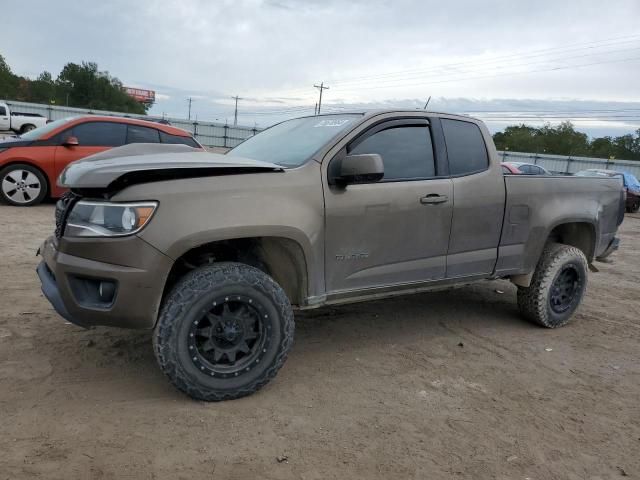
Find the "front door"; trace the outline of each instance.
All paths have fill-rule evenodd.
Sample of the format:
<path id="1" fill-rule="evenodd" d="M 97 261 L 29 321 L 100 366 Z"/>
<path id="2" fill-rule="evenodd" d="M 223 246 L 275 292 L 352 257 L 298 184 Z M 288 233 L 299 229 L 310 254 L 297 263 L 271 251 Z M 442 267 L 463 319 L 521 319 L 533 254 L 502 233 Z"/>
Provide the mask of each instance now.
<path id="1" fill-rule="evenodd" d="M 86 122 L 75 125 L 58 135 L 59 139 L 55 152 L 54 164 L 55 172 L 55 178 L 57 178 L 65 167 L 72 162 L 114 147 L 124 145 L 126 140 L 127 130 L 126 124 L 113 122 Z M 65 142 L 70 137 L 75 137 L 78 141 L 78 145 L 66 145 Z"/>
<path id="2" fill-rule="evenodd" d="M 366 131 L 351 142 L 341 154 L 355 154 L 376 153 L 382 157 L 385 171 L 384 179 L 375 183 L 351 185 L 345 187 L 325 186 L 325 257 L 326 289 L 328 293 L 350 290 L 442 279 L 445 275 L 447 250 L 452 217 L 453 197 L 452 181 L 447 178 L 437 178 L 430 129 L 425 119 L 384 122 Z"/>

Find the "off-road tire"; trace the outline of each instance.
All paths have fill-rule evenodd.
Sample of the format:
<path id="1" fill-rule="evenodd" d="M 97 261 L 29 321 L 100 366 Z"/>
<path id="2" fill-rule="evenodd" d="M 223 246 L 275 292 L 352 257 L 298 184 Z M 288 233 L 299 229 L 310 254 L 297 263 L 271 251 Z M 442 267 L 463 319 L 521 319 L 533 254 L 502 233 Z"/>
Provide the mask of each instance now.
<path id="1" fill-rule="evenodd" d="M 3 203 L 15 206 L 25 206 L 23 207 L 33 206 L 41 203 L 48 196 L 48 183 L 44 174 L 37 168 L 27 164 L 12 164 L 0 170 L 0 203 Z M 8 174 L 17 170 L 28 172 L 36 176 L 41 188 L 37 195 L 28 201 L 22 202 L 13 201 L 2 189 L 2 183 Z"/>
<path id="2" fill-rule="evenodd" d="M 161 369 L 175 387 L 194 399 L 206 401 L 219 401 L 239 398 L 256 392 L 273 378 L 284 363 L 293 342 L 294 332 L 294 318 L 289 300 L 282 288 L 269 276 L 257 268 L 241 263 L 224 262 L 200 267 L 185 275 L 172 289 L 163 305 L 153 336 L 154 353 Z M 260 363 L 253 364 L 251 369 L 234 378 L 215 378 L 202 371 L 193 361 L 188 345 L 189 330 L 215 298 L 232 297 L 238 295 L 260 303 L 269 328 L 270 336 Z"/>
<path id="3" fill-rule="evenodd" d="M 549 328 L 556 328 L 566 325 L 581 302 L 587 287 L 588 263 L 582 251 L 575 247 L 557 243 L 550 243 L 545 247 L 537 265 L 529 287 L 518 287 L 517 296 L 517 302 L 519 310 L 524 317 L 541 326 Z M 560 312 L 554 311 L 551 304 L 552 288 L 560 273 L 567 269 L 575 270 L 578 278 L 575 291 L 565 311 Z"/>

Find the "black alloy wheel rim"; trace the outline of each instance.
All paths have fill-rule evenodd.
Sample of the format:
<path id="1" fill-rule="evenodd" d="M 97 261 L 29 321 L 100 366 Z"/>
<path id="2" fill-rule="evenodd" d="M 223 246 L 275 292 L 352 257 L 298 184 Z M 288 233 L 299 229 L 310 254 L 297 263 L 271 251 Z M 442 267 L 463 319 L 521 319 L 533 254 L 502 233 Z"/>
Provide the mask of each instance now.
<path id="1" fill-rule="evenodd" d="M 556 277 L 551 287 L 550 306 L 553 312 L 561 314 L 570 309 L 579 294 L 581 286 L 580 274 L 574 265 L 565 265 Z"/>
<path id="2" fill-rule="evenodd" d="M 256 299 L 241 295 L 226 295 L 214 299 L 207 309 L 201 311 L 201 316 L 192 321 L 189 330 L 188 342 L 189 354 L 194 365 L 203 373 L 215 378 L 224 378 L 237 377 L 247 373 L 258 366 L 266 353 L 271 339 L 271 326 L 268 313 Z"/>

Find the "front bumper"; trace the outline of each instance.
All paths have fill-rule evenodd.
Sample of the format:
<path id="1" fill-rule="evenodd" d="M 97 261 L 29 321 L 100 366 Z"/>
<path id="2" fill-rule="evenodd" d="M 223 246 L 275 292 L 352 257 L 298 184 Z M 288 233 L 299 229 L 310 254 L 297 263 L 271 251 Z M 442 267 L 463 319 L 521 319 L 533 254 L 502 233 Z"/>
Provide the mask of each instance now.
<path id="1" fill-rule="evenodd" d="M 43 259 L 37 269 L 43 293 L 59 315 L 72 323 L 85 327 L 102 325 L 128 328 L 145 329 L 153 328 L 156 321 L 166 279 L 173 263 L 169 258 L 136 236 L 118 239 L 114 241 L 102 239 L 57 240 L 53 237 L 48 238 L 39 249 Z M 91 286 L 101 282 L 107 282 L 115 286 L 114 298 L 108 302 L 96 301 L 96 295 L 91 292 Z M 122 263 L 133 263 L 127 267 Z"/>

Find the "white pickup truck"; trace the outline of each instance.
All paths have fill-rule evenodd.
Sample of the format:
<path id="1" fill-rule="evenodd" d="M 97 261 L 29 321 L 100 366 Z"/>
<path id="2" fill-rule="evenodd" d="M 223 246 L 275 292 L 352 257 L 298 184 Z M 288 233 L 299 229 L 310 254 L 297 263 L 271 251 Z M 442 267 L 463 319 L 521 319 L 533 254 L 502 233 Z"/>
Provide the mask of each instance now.
<path id="1" fill-rule="evenodd" d="M 24 113 L 12 111 L 7 103 L 0 101 L 0 131 L 6 131 L 10 130 L 21 134 L 45 125 L 48 121 L 46 117 L 38 114 Z"/>

